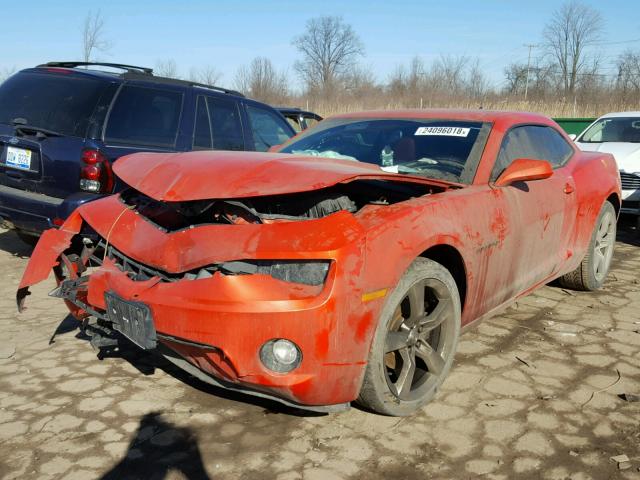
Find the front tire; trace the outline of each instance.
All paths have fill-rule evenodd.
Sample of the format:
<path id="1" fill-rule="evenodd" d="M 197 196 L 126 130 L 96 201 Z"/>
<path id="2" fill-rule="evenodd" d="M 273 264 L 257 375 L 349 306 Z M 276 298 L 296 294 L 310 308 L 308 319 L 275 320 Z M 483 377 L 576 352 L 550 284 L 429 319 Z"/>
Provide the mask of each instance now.
<path id="1" fill-rule="evenodd" d="M 393 416 L 406 416 L 413 413 L 432 399 L 451 369 L 460 333 L 461 308 L 459 294 L 455 281 L 447 269 L 432 260 L 419 258 L 412 263 L 388 298 L 382 311 L 371 349 L 362 387 L 357 402 L 366 408 L 382 414 Z"/>
<path id="2" fill-rule="evenodd" d="M 617 228 L 617 221 L 615 209 L 611 203 L 606 201 L 603 205 L 596 221 L 587 251 L 584 258 L 577 269 L 559 278 L 559 282 L 561 286 L 577 290 L 588 291 L 600 289 L 609 270 L 614 250 Z"/>

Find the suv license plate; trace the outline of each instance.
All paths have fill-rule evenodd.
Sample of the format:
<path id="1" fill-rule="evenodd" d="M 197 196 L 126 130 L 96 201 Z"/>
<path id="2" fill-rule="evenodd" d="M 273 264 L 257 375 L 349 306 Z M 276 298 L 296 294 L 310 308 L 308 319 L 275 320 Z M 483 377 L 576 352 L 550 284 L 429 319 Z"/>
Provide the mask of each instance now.
<path id="1" fill-rule="evenodd" d="M 7 150 L 6 161 L 6 165 L 16 168 L 24 170 L 31 170 L 31 158 L 32 152 L 29 150 L 8 146 Z"/>
<path id="2" fill-rule="evenodd" d="M 134 343 L 143 349 L 148 350 L 156 348 L 157 342 L 157 336 L 150 310 L 148 306 L 140 302 L 127 301 L 112 293 L 106 292 L 105 297 L 107 315 L 108 319 L 113 323 L 113 328 L 121 333 Z"/>

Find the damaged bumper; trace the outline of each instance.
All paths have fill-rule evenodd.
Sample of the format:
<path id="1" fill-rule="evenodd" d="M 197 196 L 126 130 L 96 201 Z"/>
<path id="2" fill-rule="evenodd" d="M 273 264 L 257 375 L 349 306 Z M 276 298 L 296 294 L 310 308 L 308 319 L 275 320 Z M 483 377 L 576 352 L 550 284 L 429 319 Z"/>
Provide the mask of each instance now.
<path id="1" fill-rule="evenodd" d="M 287 230 L 291 224 L 262 226 L 264 234 L 256 235 L 251 228 L 231 227 L 229 231 L 244 230 L 244 236 L 237 239 L 244 247 L 231 253 L 216 237 L 218 226 L 203 226 L 185 232 L 163 233 L 112 197 L 80 207 L 60 229 L 46 231 L 35 249 L 25 272 L 17 294 L 18 306 L 22 310 L 29 287 L 45 279 L 53 268 L 58 278 L 58 287 L 51 295 L 63 298 L 76 318 L 93 316 L 107 323 L 145 350 L 159 348 L 167 358 L 200 379 L 221 387 L 277 400 L 289 405 L 327 411 L 343 410 L 358 395 L 368 354 L 370 337 L 382 301 L 360 301 L 362 292 L 354 281 L 362 267 L 362 254 L 353 240 L 360 228 L 350 215 L 338 215 L 307 223 L 308 228 L 341 233 L 328 237 L 323 249 L 313 251 L 302 243 L 292 252 Z M 230 261 L 256 258 L 259 252 L 269 257 L 293 260 L 326 260 L 330 265 L 322 285 L 307 285 L 285 281 L 263 273 L 232 275 L 217 271 L 203 278 L 179 274 L 215 261 Z M 294 342 L 301 353 L 300 365 L 289 373 L 279 373 L 269 370 L 261 361 L 260 350 L 267 342 L 281 338 Z M 107 244 L 96 250 L 95 245 L 71 254 L 69 250 L 86 222 Z M 141 263 L 146 251 L 153 262 Z"/>

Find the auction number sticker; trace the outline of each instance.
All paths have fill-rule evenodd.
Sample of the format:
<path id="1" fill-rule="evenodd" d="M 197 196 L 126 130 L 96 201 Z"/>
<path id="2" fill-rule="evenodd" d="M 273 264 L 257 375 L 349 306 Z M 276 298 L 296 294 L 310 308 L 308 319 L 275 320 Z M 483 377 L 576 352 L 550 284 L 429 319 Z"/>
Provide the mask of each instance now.
<path id="1" fill-rule="evenodd" d="M 418 128 L 415 133 L 416 136 L 420 135 L 433 136 L 446 136 L 463 137 L 467 137 L 471 128 L 456 127 L 448 126 L 424 126 Z"/>

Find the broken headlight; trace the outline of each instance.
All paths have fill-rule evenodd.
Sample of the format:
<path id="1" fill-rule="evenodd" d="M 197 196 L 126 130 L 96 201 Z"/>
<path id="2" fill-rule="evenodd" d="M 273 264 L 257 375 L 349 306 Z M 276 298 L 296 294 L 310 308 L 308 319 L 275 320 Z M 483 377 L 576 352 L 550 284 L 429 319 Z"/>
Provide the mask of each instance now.
<path id="1" fill-rule="evenodd" d="M 225 262 L 219 266 L 220 270 L 227 274 L 265 274 L 282 281 L 297 283 L 314 286 L 323 285 L 326 279 L 331 261 L 320 260 L 298 261 L 278 260 L 276 261 L 237 261 Z"/>

